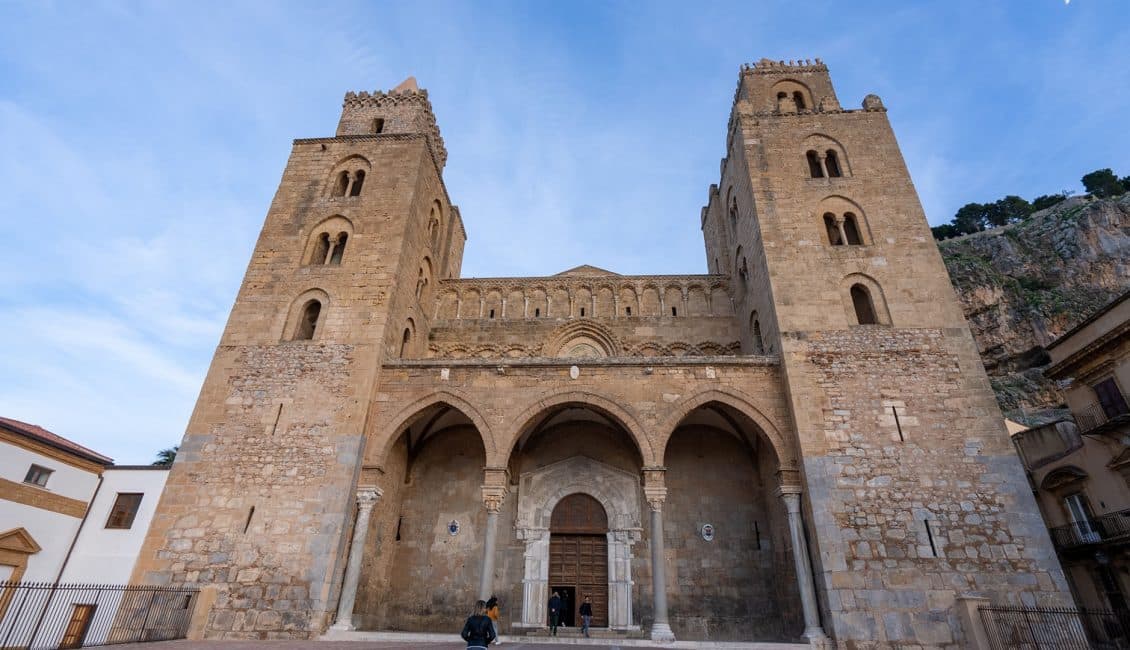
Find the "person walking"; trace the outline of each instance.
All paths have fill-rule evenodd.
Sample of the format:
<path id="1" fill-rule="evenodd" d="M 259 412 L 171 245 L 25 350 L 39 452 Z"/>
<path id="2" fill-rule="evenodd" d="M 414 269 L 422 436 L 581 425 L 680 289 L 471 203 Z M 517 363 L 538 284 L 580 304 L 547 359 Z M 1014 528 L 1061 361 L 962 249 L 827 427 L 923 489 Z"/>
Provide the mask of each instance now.
<path id="1" fill-rule="evenodd" d="M 485 650 L 495 638 L 495 632 L 490 619 L 486 614 L 486 602 L 478 599 L 474 604 L 472 612 L 466 621 L 461 636 L 467 643 L 467 650 Z"/>
<path id="2" fill-rule="evenodd" d="M 502 644 L 498 630 L 498 621 L 500 613 L 499 608 L 499 602 L 496 596 L 492 595 L 486 602 L 486 615 L 490 618 L 495 636 L 494 645 L 498 645 Z"/>
<path id="3" fill-rule="evenodd" d="M 562 601 L 558 593 L 555 590 L 548 602 L 549 615 L 550 619 L 551 635 L 556 637 L 557 633 L 557 628 L 560 622 L 561 615 Z"/>
<path id="4" fill-rule="evenodd" d="M 590 636 L 589 631 L 593 614 L 592 613 L 592 607 L 590 597 L 586 595 L 584 598 L 579 610 L 582 620 L 582 630 L 583 634 L 586 638 Z"/>

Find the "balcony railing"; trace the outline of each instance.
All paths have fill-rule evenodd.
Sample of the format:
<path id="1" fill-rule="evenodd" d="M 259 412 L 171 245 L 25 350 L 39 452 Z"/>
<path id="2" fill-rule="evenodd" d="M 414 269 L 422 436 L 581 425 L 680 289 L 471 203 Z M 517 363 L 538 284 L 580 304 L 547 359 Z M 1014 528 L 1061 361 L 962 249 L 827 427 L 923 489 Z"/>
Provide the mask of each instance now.
<path id="1" fill-rule="evenodd" d="M 1125 538 L 1130 540 L 1130 509 L 1106 515 L 1082 522 L 1074 522 L 1070 524 L 1049 529 L 1053 542 L 1057 548 L 1064 550 L 1092 544 L 1106 543 Z"/>
<path id="2" fill-rule="evenodd" d="M 1130 424 L 1130 410 L 1123 408 L 1105 407 L 1097 402 L 1073 413 L 1075 418 L 1080 434 L 1087 433 L 1102 426 L 1114 421 L 1124 421 Z"/>

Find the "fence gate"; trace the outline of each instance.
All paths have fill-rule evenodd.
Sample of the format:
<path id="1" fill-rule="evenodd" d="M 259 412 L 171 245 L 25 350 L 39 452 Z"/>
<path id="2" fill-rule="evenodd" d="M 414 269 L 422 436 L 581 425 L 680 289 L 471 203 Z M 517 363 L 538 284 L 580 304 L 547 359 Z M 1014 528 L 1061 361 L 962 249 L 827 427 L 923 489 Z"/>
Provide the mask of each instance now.
<path id="1" fill-rule="evenodd" d="M 198 595 L 197 588 L 31 582 L 0 582 L 0 648 L 25 648 L 29 650 L 48 650 L 179 639 L 185 638 Z"/>

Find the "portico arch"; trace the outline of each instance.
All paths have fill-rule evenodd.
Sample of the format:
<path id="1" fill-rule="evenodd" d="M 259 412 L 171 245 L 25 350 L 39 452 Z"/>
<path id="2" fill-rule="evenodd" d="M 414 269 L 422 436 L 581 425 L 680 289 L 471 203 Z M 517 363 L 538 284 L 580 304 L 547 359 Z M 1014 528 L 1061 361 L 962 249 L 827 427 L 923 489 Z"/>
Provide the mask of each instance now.
<path id="1" fill-rule="evenodd" d="M 505 432 L 501 447 L 505 448 L 505 455 L 488 453 L 488 465 L 497 466 L 506 466 L 523 436 L 533 431 L 546 416 L 557 408 L 574 405 L 592 410 L 612 420 L 628 434 L 639 452 L 643 466 L 650 466 L 656 463 L 656 456 L 649 439 L 635 414 L 625 407 L 597 394 L 579 391 L 568 391 L 547 396 L 528 406 L 513 421 L 513 427 Z"/>
<path id="2" fill-rule="evenodd" d="M 686 417 L 697 409 L 708 406 L 713 403 L 734 410 L 735 414 L 748 421 L 751 431 L 768 443 L 778 465 L 777 470 L 798 470 L 797 454 L 794 444 L 781 435 L 780 431 L 768 417 L 750 401 L 748 397 L 733 391 L 722 389 L 710 389 L 686 397 L 669 409 L 657 430 L 657 434 L 662 437 L 657 441 L 657 448 L 661 450 L 656 466 L 663 466 L 666 447 L 673 432 Z"/>
<path id="3" fill-rule="evenodd" d="M 389 451 L 398 440 L 406 428 L 423 416 L 425 412 L 436 407 L 454 409 L 471 421 L 480 436 L 488 460 L 497 455 L 494 437 L 490 425 L 486 420 L 468 400 L 453 391 L 445 390 L 432 393 L 403 407 L 387 420 L 374 417 L 375 422 L 366 433 L 365 466 L 379 466 L 384 463 Z"/>
<path id="4" fill-rule="evenodd" d="M 632 545 L 641 539 L 642 528 L 640 507 L 642 494 L 637 475 L 584 456 L 574 456 L 524 474 L 521 479 L 515 523 L 516 537 L 525 542 L 522 614 L 519 626 L 539 628 L 544 626 L 548 596 L 550 530 L 552 513 L 561 500 L 572 494 L 585 494 L 598 500 L 608 517 L 608 614 L 610 629 L 639 629 L 632 621 L 632 582 L 631 571 Z"/>

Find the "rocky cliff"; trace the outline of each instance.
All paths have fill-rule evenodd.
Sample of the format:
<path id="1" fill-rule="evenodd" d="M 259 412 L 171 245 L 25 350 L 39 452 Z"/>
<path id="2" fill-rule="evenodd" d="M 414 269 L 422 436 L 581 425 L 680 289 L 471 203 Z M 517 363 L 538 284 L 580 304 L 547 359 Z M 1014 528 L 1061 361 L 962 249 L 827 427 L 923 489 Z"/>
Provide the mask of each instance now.
<path id="1" fill-rule="evenodd" d="M 1130 193 L 1110 199 L 1073 198 L 1034 214 L 1023 222 L 938 243 L 1005 416 L 1034 424 L 1058 416 L 1063 397 L 1058 386 L 1041 375 L 1049 360 L 1045 346 L 1130 287 Z"/>

